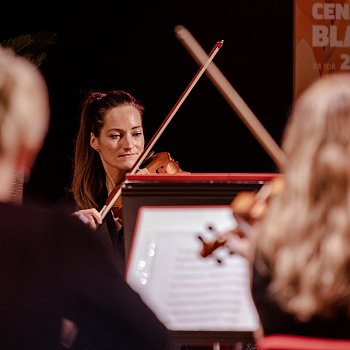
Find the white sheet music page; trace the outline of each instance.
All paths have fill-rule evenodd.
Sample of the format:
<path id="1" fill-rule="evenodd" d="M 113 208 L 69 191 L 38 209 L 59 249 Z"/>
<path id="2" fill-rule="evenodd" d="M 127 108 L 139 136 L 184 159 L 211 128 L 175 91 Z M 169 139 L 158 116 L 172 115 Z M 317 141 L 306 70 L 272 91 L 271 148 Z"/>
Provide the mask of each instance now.
<path id="1" fill-rule="evenodd" d="M 130 286 L 139 293 L 142 298 L 170 330 L 193 331 L 255 331 L 258 327 L 258 317 L 250 293 L 248 263 L 245 258 L 238 255 L 229 255 L 228 251 L 222 247 L 215 251 L 216 257 L 211 256 L 204 258 L 199 254 L 202 244 L 198 237 L 199 234 L 206 240 L 212 240 L 216 237 L 212 233 L 222 234 L 237 225 L 229 206 L 196 206 L 182 207 L 140 207 L 134 237 L 127 270 L 126 279 Z M 222 259 L 221 264 L 216 261 Z"/>

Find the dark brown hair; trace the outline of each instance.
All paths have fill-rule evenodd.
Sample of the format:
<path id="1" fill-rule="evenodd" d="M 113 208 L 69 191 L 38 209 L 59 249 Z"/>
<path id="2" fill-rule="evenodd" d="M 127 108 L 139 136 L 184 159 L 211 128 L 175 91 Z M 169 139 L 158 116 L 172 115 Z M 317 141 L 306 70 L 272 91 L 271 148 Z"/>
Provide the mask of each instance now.
<path id="1" fill-rule="evenodd" d="M 144 110 L 144 106 L 134 97 L 129 93 L 122 90 L 113 90 L 105 92 L 90 92 L 83 104 L 80 119 L 80 125 L 75 145 L 73 176 L 71 188 L 76 204 L 79 209 L 98 208 L 96 200 L 105 186 L 106 176 L 100 157 L 90 145 L 90 136 L 92 132 L 97 138 L 104 124 L 104 117 L 109 110 L 120 106 L 129 105 L 134 106 L 140 113 L 142 118 Z"/>

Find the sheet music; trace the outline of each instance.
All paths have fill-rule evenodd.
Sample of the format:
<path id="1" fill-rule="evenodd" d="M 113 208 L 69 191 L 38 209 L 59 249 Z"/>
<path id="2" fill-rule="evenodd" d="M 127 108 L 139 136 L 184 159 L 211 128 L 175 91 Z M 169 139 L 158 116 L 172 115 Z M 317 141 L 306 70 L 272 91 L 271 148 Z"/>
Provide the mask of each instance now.
<path id="1" fill-rule="evenodd" d="M 223 248 L 219 248 L 216 252 L 223 263 L 219 264 L 215 259 L 210 257 L 204 258 L 199 255 L 201 244 L 197 236 L 201 234 L 205 239 L 214 239 L 208 227 L 215 228 L 217 232 L 221 233 L 236 226 L 236 222 L 232 214 L 231 208 L 227 206 L 212 206 L 194 207 L 142 207 L 139 212 L 135 235 L 127 272 L 127 281 L 138 293 L 170 330 L 211 331 L 252 331 L 258 329 L 258 317 L 250 295 L 249 285 L 248 264 L 243 257 L 236 255 L 231 255 Z"/>

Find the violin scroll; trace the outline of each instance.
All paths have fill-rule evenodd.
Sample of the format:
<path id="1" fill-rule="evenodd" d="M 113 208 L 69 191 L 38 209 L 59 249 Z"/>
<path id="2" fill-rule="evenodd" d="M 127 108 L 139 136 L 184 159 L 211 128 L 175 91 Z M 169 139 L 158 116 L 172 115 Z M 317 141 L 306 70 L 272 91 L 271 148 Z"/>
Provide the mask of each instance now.
<path id="1" fill-rule="evenodd" d="M 230 205 L 233 214 L 237 222 L 237 227 L 219 235 L 214 239 L 210 241 L 205 241 L 202 237 L 198 236 L 202 244 L 202 248 L 199 254 L 203 257 L 209 257 L 216 249 L 227 246 L 231 254 L 234 249 L 230 243 L 232 237 L 240 238 L 244 238 L 248 237 L 254 224 L 259 220 L 262 219 L 270 202 L 273 197 L 282 192 L 284 185 L 284 179 L 280 176 L 278 176 L 270 182 L 263 185 L 258 192 L 249 192 L 245 191 L 238 193 L 232 201 Z"/>
<path id="2" fill-rule="evenodd" d="M 219 248 L 224 246 L 228 248 L 230 254 L 233 254 L 234 252 L 228 243 L 230 237 L 236 235 L 241 238 L 243 238 L 242 230 L 238 227 L 235 228 L 217 236 L 217 238 L 213 240 L 209 241 L 205 241 L 202 235 L 197 235 L 198 239 L 202 242 L 202 247 L 200 251 L 200 256 L 205 257 L 203 258 L 210 256 L 213 252 Z M 221 259 L 217 259 L 218 262 L 221 263 Z"/>

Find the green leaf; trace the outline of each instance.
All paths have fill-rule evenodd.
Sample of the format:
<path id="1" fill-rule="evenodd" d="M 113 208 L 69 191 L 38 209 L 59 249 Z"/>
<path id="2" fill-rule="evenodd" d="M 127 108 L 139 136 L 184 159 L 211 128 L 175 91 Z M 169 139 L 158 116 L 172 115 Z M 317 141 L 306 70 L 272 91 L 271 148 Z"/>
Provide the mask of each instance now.
<path id="1" fill-rule="evenodd" d="M 47 46 L 52 45 L 56 43 L 56 39 L 57 33 L 48 31 L 42 31 L 36 33 L 30 34 L 26 34 L 11 38 L 8 39 L 1 42 L 1 46 L 11 48 L 16 54 L 24 56 L 38 66 L 40 66 L 46 57 L 46 53 L 44 50 Z"/>

